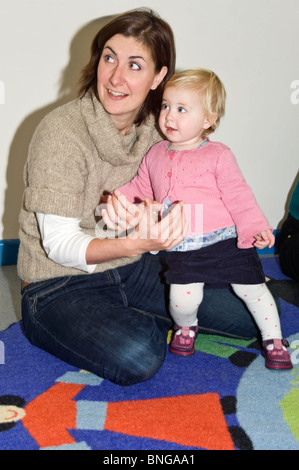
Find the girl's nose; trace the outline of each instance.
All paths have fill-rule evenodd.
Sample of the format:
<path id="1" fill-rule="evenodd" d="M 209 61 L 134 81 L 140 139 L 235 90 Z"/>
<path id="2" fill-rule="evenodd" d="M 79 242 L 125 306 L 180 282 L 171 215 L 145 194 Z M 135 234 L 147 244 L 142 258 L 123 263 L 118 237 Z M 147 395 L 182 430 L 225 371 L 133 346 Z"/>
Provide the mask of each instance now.
<path id="1" fill-rule="evenodd" d="M 169 108 L 166 114 L 165 119 L 167 121 L 172 121 L 173 119 L 173 114 L 171 110 Z"/>

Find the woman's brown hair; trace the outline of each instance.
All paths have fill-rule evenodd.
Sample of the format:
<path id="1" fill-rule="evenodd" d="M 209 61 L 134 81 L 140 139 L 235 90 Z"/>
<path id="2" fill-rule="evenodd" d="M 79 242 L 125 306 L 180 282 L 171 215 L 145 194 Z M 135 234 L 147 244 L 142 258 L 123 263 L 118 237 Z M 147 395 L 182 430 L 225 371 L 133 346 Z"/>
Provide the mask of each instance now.
<path id="1" fill-rule="evenodd" d="M 104 47 L 107 41 L 116 34 L 121 34 L 127 37 L 133 37 L 147 47 L 151 52 L 157 74 L 165 65 L 168 69 L 168 72 L 158 87 L 154 90 L 150 91 L 141 108 L 135 121 L 136 125 L 140 125 L 147 117 L 152 112 L 157 119 L 160 110 L 163 91 L 165 83 L 168 81 L 175 71 L 175 65 L 176 55 L 174 37 L 171 27 L 155 13 L 149 9 L 137 9 L 122 14 L 114 18 L 99 31 L 92 42 L 91 51 L 91 56 L 89 62 L 85 67 L 82 72 L 80 83 L 79 96 L 83 96 L 90 88 L 98 98 L 97 87 L 97 70 L 99 61 Z"/>

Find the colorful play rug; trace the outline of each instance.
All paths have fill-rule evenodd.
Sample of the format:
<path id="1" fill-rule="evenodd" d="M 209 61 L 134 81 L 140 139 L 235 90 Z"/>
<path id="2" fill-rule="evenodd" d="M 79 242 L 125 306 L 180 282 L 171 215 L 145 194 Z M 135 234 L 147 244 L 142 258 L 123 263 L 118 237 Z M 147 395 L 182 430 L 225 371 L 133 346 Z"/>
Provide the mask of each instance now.
<path id="1" fill-rule="evenodd" d="M 280 270 L 277 258 L 262 258 L 266 274 L 271 278 L 272 288 L 280 294 L 283 330 L 290 343 L 294 369 L 287 371 L 270 371 L 266 369 L 257 342 L 226 338 L 218 336 L 200 335 L 196 342 L 196 354 L 190 358 L 181 358 L 168 354 L 164 365 L 154 378 L 144 383 L 129 387 L 120 387 L 89 373 L 72 367 L 29 344 L 23 335 L 21 323 L 14 324 L 0 335 L 0 450 L 37 450 L 41 449 L 90 450 L 168 450 L 251 450 L 266 449 L 299 450 L 299 285 L 284 277 Z"/>

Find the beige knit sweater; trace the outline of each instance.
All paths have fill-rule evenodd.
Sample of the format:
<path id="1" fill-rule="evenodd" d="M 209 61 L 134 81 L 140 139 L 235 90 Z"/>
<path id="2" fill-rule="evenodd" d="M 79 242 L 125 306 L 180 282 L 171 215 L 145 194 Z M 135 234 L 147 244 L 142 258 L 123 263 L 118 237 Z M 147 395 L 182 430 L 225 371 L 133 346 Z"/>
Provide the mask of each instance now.
<path id="1" fill-rule="evenodd" d="M 124 136 L 120 135 L 109 116 L 94 95 L 88 93 L 81 99 L 77 99 L 56 109 L 47 115 L 38 126 L 32 140 L 24 173 L 25 188 L 20 216 L 20 246 L 18 260 L 18 274 L 24 282 L 33 282 L 63 276 L 87 274 L 77 269 L 64 267 L 50 260 L 43 249 L 35 213 L 37 212 L 81 219 L 81 226 L 84 233 L 94 236 L 96 223 L 95 210 L 104 191 L 111 191 L 129 181 L 136 173 L 142 158 L 152 145 L 161 139 L 155 127 L 154 118 L 150 117 L 145 124 L 131 129 L 130 133 Z M 94 272 L 99 272 L 136 261 L 136 257 L 131 259 L 125 258 L 99 264 Z"/>

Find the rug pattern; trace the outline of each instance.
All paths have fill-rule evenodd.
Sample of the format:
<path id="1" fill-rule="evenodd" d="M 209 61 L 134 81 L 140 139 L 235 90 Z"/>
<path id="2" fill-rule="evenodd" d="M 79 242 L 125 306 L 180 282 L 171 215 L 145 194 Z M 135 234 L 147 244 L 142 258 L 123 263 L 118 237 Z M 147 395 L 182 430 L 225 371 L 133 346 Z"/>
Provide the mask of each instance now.
<path id="1" fill-rule="evenodd" d="M 182 450 L 299 450 L 299 307 L 296 303 L 297 284 L 283 276 L 276 258 L 263 258 L 264 271 L 280 294 L 283 331 L 289 342 L 294 366 L 293 370 L 280 372 L 266 370 L 257 341 L 248 341 L 211 335 L 199 335 L 196 341 L 196 354 L 187 360 L 168 354 L 163 366 L 151 381 L 129 387 L 118 386 L 91 374 L 68 365 L 31 345 L 24 337 L 21 323 L 14 324 L 0 335 L 0 450 L 57 450 Z"/>

